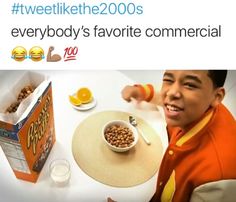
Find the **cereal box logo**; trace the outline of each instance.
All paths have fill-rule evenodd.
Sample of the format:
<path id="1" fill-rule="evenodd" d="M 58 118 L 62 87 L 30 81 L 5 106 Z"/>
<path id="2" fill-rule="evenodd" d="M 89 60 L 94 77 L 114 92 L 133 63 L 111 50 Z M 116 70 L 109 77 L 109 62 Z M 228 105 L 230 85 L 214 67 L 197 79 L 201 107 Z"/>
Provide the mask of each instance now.
<path id="1" fill-rule="evenodd" d="M 49 119 L 50 113 L 49 115 L 49 111 L 50 99 L 51 101 L 50 96 L 48 96 L 44 105 L 36 121 L 32 122 L 28 130 L 27 145 L 27 149 L 31 149 L 30 148 L 32 145 L 33 154 L 35 155 L 38 142 L 41 140 L 45 133 L 48 125 Z"/>

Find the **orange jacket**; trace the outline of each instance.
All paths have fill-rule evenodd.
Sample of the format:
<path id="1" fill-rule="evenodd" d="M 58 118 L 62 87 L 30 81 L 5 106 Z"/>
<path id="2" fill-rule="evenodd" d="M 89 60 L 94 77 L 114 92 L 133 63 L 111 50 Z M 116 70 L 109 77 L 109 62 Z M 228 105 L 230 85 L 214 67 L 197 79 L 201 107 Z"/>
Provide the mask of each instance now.
<path id="1" fill-rule="evenodd" d="M 184 133 L 178 128 L 168 128 L 169 138 L 169 144 L 162 161 L 159 173 L 156 192 L 151 201 L 152 202 L 166 201 L 181 202 L 186 202 L 190 201 L 191 195 L 195 188 L 206 183 L 226 179 L 236 179 L 236 121 L 230 113 L 224 106 L 222 103 L 214 109 L 208 111 L 201 120 L 193 125 L 188 131 Z"/>

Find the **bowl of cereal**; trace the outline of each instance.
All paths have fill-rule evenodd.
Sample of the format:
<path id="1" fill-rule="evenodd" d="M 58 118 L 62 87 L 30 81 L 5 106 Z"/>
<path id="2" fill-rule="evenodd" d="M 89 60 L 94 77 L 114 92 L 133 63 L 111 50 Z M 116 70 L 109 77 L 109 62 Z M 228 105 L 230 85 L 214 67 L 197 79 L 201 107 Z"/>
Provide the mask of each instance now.
<path id="1" fill-rule="evenodd" d="M 105 124 L 102 130 L 102 137 L 104 141 L 111 150 L 117 152 L 124 152 L 129 150 L 134 147 L 137 143 L 138 139 L 138 134 L 136 128 L 133 126 L 128 122 L 121 120 L 114 120 Z"/>

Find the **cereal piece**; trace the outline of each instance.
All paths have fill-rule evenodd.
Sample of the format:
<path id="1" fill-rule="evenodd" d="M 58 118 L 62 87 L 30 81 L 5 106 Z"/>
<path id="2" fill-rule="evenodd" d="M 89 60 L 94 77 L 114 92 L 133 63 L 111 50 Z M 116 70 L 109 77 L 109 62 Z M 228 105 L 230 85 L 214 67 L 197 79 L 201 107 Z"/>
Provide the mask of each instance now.
<path id="1" fill-rule="evenodd" d="M 16 112 L 17 109 L 20 103 L 20 101 L 19 103 L 18 101 L 14 103 L 9 106 L 6 111 L 8 113 Z"/>

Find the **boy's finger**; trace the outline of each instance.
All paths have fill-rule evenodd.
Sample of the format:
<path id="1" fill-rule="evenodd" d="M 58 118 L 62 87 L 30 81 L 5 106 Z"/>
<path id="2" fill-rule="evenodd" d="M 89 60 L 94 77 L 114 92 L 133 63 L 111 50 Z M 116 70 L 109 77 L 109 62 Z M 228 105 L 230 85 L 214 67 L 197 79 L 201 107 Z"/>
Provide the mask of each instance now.
<path id="1" fill-rule="evenodd" d="M 112 200 L 109 196 L 107 199 L 107 202 L 117 202 L 113 200 Z"/>

